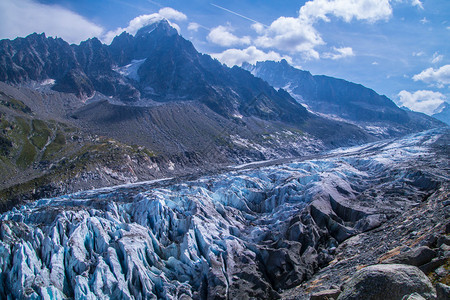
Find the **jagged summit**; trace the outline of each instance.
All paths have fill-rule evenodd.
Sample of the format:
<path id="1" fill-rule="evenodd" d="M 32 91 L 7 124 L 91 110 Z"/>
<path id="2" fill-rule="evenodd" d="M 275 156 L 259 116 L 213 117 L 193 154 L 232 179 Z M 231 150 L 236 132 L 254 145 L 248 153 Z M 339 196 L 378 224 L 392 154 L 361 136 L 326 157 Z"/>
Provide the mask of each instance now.
<path id="1" fill-rule="evenodd" d="M 139 29 L 134 37 L 138 38 L 152 33 L 157 34 L 161 34 L 169 36 L 176 35 L 178 35 L 178 31 L 173 27 L 170 24 L 166 19 L 163 19 L 159 21 L 145 26 Z"/>

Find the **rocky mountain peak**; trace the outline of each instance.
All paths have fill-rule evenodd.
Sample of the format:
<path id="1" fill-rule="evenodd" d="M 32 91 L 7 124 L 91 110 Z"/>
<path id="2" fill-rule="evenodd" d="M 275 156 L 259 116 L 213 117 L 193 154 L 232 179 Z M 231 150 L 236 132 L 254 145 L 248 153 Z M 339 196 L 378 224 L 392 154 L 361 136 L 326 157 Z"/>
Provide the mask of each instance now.
<path id="1" fill-rule="evenodd" d="M 168 21 L 166 19 L 162 19 L 161 21 L 150 24 L 145 26 L 138 30 L 138 31 L 135 36 L 137 38 L 141 38 L 147 35 L 152 34 L 156 34 L 160 35 L 167 36 L 177 35 L 178 33 L 176 29 L 170 25 Z"/>

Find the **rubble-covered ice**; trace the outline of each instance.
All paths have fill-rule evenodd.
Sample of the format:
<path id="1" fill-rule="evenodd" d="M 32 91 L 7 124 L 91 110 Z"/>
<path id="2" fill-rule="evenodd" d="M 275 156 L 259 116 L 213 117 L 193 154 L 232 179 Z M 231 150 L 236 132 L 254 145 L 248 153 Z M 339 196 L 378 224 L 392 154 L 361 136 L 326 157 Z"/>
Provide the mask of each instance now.
<path id="1" fill-rule="evenodd" d="M 402 140 L 394 140 L 334 151 L 316 159 L 292 161 L 281 165 L 234 171 L 214 176 L 206 176 L 193 181 L 169 184 L 170 180 L 148 183 L 145 191 L 135 185 L 89 191 L 50 199 L 43 199 L 12 210 L 0 216 L 0 267 L 2 271 L 0 290 L 0 298 L 45 299 L 136 299 L 277 298 L 281 290 L 295 286 L 311 276 L 319 268 L 333 259 L 333 252 L 337 245 L 352 235 L 377 227 L 387 218 L 408 206 L 418 202 L 425 193 L 435 186 L 432 176 L 414 168 L 414 158 L 431 155 L 430 144 L 442 134 L 442 129 L 410 136 Z"/>

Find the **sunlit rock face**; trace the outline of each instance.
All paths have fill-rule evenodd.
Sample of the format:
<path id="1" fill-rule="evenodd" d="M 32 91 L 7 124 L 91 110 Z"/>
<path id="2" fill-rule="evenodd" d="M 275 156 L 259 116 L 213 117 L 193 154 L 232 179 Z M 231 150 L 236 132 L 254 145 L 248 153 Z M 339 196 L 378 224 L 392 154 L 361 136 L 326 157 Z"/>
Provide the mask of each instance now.
<path id="1" fill-rule="evenodd" d="M 232 299 L 244 296 L 250 298 L 278 298 L 281 291 L 296 286 L 313 275 L 315 271 L 332 260 L 335 249 L 341 242 L 354 235 L 374 228 L 406 209 L 420 203 L 425 196 L 439 188 L 442 180 L 438 175 L 439 168 L 430 170 L 416 161 L 434 158 L 433 145 L 445 132 L 441 129 L 393 140 L 357 147 L 337 150 L 313 159 L 263 167 L 241 166 L 225 174 L 204 177 L 191 181 L 164 180 L 143 186 L 128 186 L 91 191 L 38 201 L 10 211 L 1 215 L 0 241 L 1 297 L 60 299 L 70 298 L 79 299 L 157 299 L 206 299 L 215 298 Z"/>

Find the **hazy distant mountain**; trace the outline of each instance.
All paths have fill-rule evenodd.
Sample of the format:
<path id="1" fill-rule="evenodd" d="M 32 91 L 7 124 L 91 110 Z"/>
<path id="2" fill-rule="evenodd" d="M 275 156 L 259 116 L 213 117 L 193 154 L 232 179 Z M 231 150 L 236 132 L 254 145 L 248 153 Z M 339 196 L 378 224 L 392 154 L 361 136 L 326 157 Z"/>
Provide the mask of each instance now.
<path id="1" fill-rule="evenodd" d="M 450 125 L 450 105 L 448 102 L 444 102 L 436 109 L 434 114 L 432 116 L 437 119 L 442 121 L 449 125 Z"/>
<path id="2" fill-rule="evenodd" d="M 299 102 L 308 106 L 311 111 L 323 114 L 333 118 L 340 118 L 367 128 L 378 127 L 379 133 L 385 136 L 398 135 L 413 131 L 423 130 L 428 127 L 441 126 L 438 122 L 423 115 L 405 111 L 397 107 L 394 102 L 385 96 L 378 94 L 374 91 L 361 85 L 328 76 L 314 75 L 307 71 L 297 69 L 289 65 L 285 59 L 280 62 L 267 61 L 257 63 L 256 65 L 244 64 L 243 68 L 249 70 L 252 74 L 265 80 L 274 87 L 286 89 Z"/>

